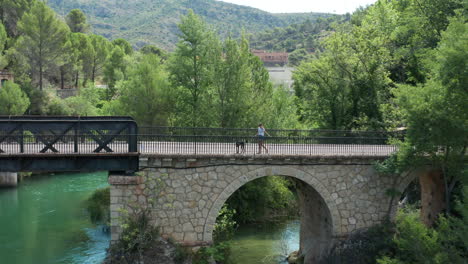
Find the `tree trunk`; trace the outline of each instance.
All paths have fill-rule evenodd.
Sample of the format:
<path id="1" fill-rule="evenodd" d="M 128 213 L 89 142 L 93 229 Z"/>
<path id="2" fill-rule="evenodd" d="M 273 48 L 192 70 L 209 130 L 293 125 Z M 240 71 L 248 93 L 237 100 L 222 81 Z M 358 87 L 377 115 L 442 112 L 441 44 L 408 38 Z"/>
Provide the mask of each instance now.
<path id="1" fill-rule="evenodd" d="M 79 86 L 78 88 L 79 84 L 79 71 L 76 72 L 75 81 L 75 89 L 77 89 L 78 91 Z"/>
<path id="2" fill-rule="evenodd" d="M 63 91 L 64 87 L 64 77 L 65 79 L 64 75 L 65 75 L 63 67 L 61 67 L 60 70 L 60 76 L 61 88 Z"/>
<path id="3" fill-rule="evenodd" d="M 95 78 L 96 66 L 97 65 L 93 64 L 92 73 L 91 79 L 94 85 L 95 82 Z"/>
<path id="4" fill-rule="evenodd" d="M 43 89 L 43 75 L 42 68 L 42 64 L 40 64 L 39 67 L 39 88 L 41 92 Z"/>
<path id="5" fill-rule="evenodd" d="M 423 223 L 427 226 L 432 226 L 435 222 L 439 214 L 446 208 L 445 195 L 445 186 L 442 171 L 438 170 L 429 170 L 424 172 L 419 175 L 419 180 L 421 188 L 421 209 L 420 216 Z"/>

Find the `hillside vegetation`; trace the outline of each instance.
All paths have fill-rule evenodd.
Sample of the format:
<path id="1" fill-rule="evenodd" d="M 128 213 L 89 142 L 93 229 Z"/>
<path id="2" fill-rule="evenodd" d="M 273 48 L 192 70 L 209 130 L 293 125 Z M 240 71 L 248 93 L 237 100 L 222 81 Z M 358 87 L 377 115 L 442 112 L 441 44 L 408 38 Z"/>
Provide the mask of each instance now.
<path id="1" fill-rule="evenodd" d="M 76 8 L 80 9 L 86 14 L 95 34 L 102 35 L 110 39 L 122 38 L 126 39 L 136 47 L 141 47 L 147 44 L 154 44 L 168 50 L 172 50 L 178 39 L 177 35 L 179 31 L 177 27 L 181 15 L 185 15 L 190 8 L 209 24 L 214 27 L 219 34 L 224 37 L 231 33 L 236 37 L 244 30 L 248 33 L 262 32 L 277 27 L 284 27 L 294 23 L 301 23 L 307 19 L 314 21 L 320 17 L 327 17 L 331 14 L 315 13 L 291 14 L 273 14 L 253 8 L 212 0 L 80 0 L 49 0 L 48 4 L 60 15 L 64 16 L 71 10 Z"/>

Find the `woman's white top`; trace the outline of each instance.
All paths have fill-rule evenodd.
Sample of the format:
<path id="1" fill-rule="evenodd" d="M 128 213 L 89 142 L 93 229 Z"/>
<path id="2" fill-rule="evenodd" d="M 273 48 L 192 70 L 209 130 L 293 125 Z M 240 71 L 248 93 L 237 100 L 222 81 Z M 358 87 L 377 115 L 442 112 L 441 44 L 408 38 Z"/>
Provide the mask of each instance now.
<path id="1" fill-rule="evenodd" d="M 264 133 L 265 129 L 260 127 L 258 127 L 258 135 L 260 136 L 264 136 Z"/>

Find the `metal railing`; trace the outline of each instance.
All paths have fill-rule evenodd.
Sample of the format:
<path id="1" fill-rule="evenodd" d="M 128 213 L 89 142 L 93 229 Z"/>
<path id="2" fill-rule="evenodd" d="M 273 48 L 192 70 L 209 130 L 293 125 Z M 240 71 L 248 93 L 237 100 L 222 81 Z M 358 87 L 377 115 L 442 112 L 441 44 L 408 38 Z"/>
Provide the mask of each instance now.
<path id="1" fill-rule="evenodd" d="M 278 155 L 349 156 L 387 156 L 396 150 L 396 146 L 388 144 L 391 138 L 403 139 L 403 133 L 399 132 L 373 131 L 347 131 L 325 130 L 282 130 L 272 129 L 267 131 L 269 135 L 262 141 L 268 150 L 268 154 L 265 149 L 260 150 L 263 154 Z M 138 138 L 139 152 L 145 154 L 157 153 L 164 154 L 209 155 L 221 155 L 238 154 L 255 155 L 259 153 L 259 139 L 256 135 L 257 129 L 197 128 L 169 127 L 140 127 Z"/>
<path id="2" fill-rule="evenodd" d="M 20 135 L 12 135 L 4 136 L 0 135 L 0 154 L 86 154 L 109 153 L 116 153 L 120 154 L 129 153 L 137 153 L 136 144 L 130 144 L 132 137 L 136 137 L 136 135 L 90 134 L 62 135 L 59 136 L 47 134 L 43 135 L 33 135 L 27 133 Z"/>
<path id="3" fill-rule="evenodd" d="M 260 139 L 256 136 L 256 129 L 195 128 L 167 127 L 140 127 L 138 134 L 128 133 L 128 129 L 124 127 L 117 129 L 98 129 L 76 130 L 72 125 L 57 131 L 50 129 L 39 132 L 20 129 L 8 133 L 0 131 L 0 154 L 50 154 L 55 153 L 66 154 L 129 153 L 154 154 L 197 155 L 258 155 Z M 269 135 L 264 138 L 263 143 L 268 151 L 261 149 L 262 155 L 327 156 L 387 156 L 396 150 L 396 146 L 389 144 L 392 138 L 402 139 L 404 134 L 400 132 L 370 131 L 300 130 L 273 130 L 268 130 Z"/>

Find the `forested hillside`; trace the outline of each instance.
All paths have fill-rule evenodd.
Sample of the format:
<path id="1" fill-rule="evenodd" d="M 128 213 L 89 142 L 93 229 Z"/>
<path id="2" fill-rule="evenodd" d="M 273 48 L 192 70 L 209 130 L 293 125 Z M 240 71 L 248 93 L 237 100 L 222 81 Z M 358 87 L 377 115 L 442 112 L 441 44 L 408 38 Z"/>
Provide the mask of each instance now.
<path id="1" fill-rule="evenodd" d="M 137 47 L 141 47 L 147 44 L 154 44 L 165 49 L 172 50 L 177 40 L 178 29 L 176 25 L 180 20 L 180 16 L 185 15 L 190 8 L 210 25 L 213 26 L 220 35 L 224 37 L 231 33 L 235 36 L 239 36 L 242 30 L 253 33 L 267 30 L 277 27 L 283 27 L 293 23 L 300 23 L 307 19 L 314 21 L 319 17 L 328 17 L 328 14 L 315 13 L 278 15 L 252 8 L 213 0 L 183 0 L 177 1 L 169 0 L 49 0 L 48 4 L 58 13 L 63 16 L 73 9 L 77 8 L 82 10 L 88 18 L 92 26 L 94 33 L 104 36 L 109 39 L 124 38 Z"/>
<path id="2" fill-rule="evenodd" d="M 302 61 L 306 59 L 319 48 L 322 40 L 333 32 L 336 25 L 348 21 L 351 17 L 347 15 L 342 16 L 336 15 L 326 18 L 320 17 L 313 22 L 308 19 L 304 22 L 290 25 L 282 28 L 278 27 L 256 34 L 252 35 L 250 41 L 252 49 L 272 51 L 281 51 L 289 53 L 289 65 L 296 66 Z"/>

